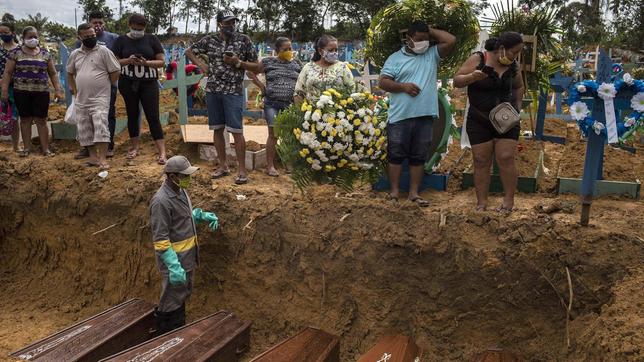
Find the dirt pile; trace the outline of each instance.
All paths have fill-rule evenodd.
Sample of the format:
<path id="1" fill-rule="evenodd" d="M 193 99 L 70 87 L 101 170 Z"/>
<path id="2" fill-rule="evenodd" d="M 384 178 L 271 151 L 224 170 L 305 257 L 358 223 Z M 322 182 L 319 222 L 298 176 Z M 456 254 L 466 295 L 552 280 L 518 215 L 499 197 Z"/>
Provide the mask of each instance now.
<path id="1" fill-rule="evenodd" d="M 641 238 L 643 203 L 630 201 L 599 200 L 593 205 L 593 227 L 578 227 L 576 198 L 546 199 L 543 195 L 518 197 L 519 211 L 507 217 L 492 212 L 474 213 L 472 192 L 426 194 L 434 205 L 424 210 L 409 202 L 392 203 L 364 188 L 350 195 L 320 185 L 301 195 L 285 177 L 276 180 L 255 171 L 250 184 L 236 187 L 229 178 L 212 182 L 205 171 L 199 173 L 190 190 L 195 206 L 217 212 L 222 228 L 214 234 L 200 227 L 201 263 L 188 313 L 191 320 L 224 308 L 254 322 L 250 357 L 311 323 L 341 336 L 342 360 L 348 362 L 366 351 L 382 334 L 401 333 L 412 336 L 429 352 L 430 360 L 460 360 L 494 345 L 519 352 L 529 360 L 637 360 L 642 358 L 641 310 L 644 250 Z M 0 350 L 2 355 L 78 320 L 131 297 L 141 297 L 154 303 L 158 297 L 159 282 L 151 248 L 147 203 L 162 181 L 150 151 L 130 165 L 118 155 L 105 181 L 66 154 L 49 159 L 35 157 L 25 160 L 12 156 L 0 156 L 0 281 L 3 285 Z M 565 349 L 565 323 L 569 289 L 565 268 L 569 267 L 574 293 L 570 332 L 571 348 Z M 248 199 L 239 202 L 236 195 L 245 195 Z M 565 201 L 565 207 L 550 207 Z"/>

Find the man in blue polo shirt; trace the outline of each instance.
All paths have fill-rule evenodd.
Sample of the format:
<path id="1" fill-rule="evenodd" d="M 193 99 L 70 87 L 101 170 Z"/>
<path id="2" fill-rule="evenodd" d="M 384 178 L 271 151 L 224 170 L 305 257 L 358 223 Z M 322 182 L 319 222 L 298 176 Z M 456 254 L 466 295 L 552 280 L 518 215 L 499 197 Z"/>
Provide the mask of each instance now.
<path id="1" fill-rule="evenodd" d="M 113 50 L 114 41 L 118 38 L 118 35 L 105 30 L 105 24 L 103 12 L 98 11 L 94 11 L 89 13 L 88 18 L 88 23 L 94 28 L 96 35 L 98 45 L 102 45 L 106 47 L 110 50 Z M 107 157 L 113 157 L 115 127 L 116 123 L 116 118 L 115 105 L 117 94 L 117 87 L 114 83 L 111 88 L 110 101 L 108 117 L 108 126 L 110 134 L 110 142 L 108 146 Z M 83 147 L 75 157 L 76 159 L 80 159 L 89 157 L 89 151 L 87 147 Z M 75 49 L 81 48 L 81 42 L 77 41 L 75 44 Z"/>
<path id="2" fill-rule="evenodd" d="M 407 30 L 405 46 L 388 58 L 381 72 L 380 87 L 389 93 L 390 103 L 387 126 L 389 175 L 391 186 L 389 197 L 398 200 L 400 177 L 404 160 L 408 160 L 410 172 L 409 199 L 424 208 L 430 204 L 419 196 L 418 190 L 424 171 L 424 165 L 432 138 L 432 124 L 439 114 L 438 107 L 437 72 L 440 59 L 448 55 L 454 46 L 456 38 L 448 32 L 431 28 L 426 23 L 418 21 L 411 24 Z"/>

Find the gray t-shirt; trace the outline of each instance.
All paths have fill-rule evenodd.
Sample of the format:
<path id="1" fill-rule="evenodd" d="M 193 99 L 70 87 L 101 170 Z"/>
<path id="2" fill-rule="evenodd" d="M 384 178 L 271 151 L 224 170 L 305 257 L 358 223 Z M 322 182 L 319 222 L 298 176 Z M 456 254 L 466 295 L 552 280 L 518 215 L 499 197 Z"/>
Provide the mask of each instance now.
<path id="1" fill-rule="evenodd" d="M 111 86 L 110 73 L 118 72 L 121 68 L 118 60 L 112 52 L 106 47 L 98 44 L 95 48 L 88 50 L 84 48 L 80 48 L 75 50 L 71 53 L 67 63 L 67 72 L 73 74 L 78 92 L 75 98 L 75 104 L 82 106 L 103 106 L 108 107 L 111 94 L 110 90 Z"/>
<path id="2" fill-rule="evenodd" d="M 273 101 L 287 103 L 292 103 L 295 86 L 302 68 L 302 63 L 298 60 L 293 60 L 289 62 L 285 62 L 275 57 L 268 57 L 261 60 L 266 77 L 266 92 L 265 96 L 267 101 Z"/>

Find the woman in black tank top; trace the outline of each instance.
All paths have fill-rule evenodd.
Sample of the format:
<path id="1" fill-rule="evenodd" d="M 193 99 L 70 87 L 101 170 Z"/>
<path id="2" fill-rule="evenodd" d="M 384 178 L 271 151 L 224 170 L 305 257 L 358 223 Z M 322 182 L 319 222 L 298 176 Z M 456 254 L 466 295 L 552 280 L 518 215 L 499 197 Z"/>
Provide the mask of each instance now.
<path id="1" fill-rule="evenodd" d="M 485 44 L 486 53 L 476 52 L 461 67 L 453 79 L 455 87 L 468 87 L 467 91 L 470 107 L 468 112 L 466 129 L 471 145 L 474 162 L 474 177 L 477 200 L 477 210 L 485 210 L 487 206 L 487 198 L 490 181 L 490 168 L 494 157 L 496 158 L 504 191 L 503 204 L 496 210 L 509 213 L 513 209 L 517 180 L 517 171 L 515 161 L 515 156 L 520 129 L 519 125 L 504 134 L 499 134 L 492 125 L 489 119 L 489 113 L 494 107 L 503 102 L 511 102 L 518 111 L 521 107 L 524 87 L 516 61 L 523 48 L 522 36 L 514 32 L 506 32 L 495 38 L 488 39 Z"/>

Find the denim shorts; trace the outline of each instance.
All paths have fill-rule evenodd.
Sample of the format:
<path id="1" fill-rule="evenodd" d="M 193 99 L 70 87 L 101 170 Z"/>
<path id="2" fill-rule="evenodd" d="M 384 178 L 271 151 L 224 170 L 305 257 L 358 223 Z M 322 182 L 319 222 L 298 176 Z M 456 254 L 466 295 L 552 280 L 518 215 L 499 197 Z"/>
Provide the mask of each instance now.
<path id="1" fill-rule="evenodd" d="M 206 100 L 208 116 L 208 122 L 210 130 L 216 130 L 224 128 L 229 132 L 234 133 L 243 133 L 243 113 L 244 107 L 243 96 L 239 95 L 234 95 L 206 92 Z"/>
<path id="2" fill-rule="evenodd" d="M 412 118 L 393 123 L 387 124 L 387 137 L 388 143 L 387 150 L 389 163 L 397 165 L 402 164 L 406 158 L 409 162 L 409 166 L 416 166 L 423 165 L 428 158 L 428 153 L 432 139 L 432 134 L 433 122 L 436 117 L 432 116 L 424 116 L 422 117 Z"/>
<path id="3" fill-rule="evenodd" d="M 269 127 L 272 127 L 274 123 L 274 120 L 278 113 L 290 106 L 290 104 L 282 102 L 265 101 L 264 106 L 264 117 Z"/>

